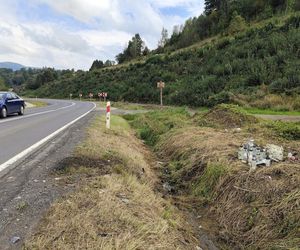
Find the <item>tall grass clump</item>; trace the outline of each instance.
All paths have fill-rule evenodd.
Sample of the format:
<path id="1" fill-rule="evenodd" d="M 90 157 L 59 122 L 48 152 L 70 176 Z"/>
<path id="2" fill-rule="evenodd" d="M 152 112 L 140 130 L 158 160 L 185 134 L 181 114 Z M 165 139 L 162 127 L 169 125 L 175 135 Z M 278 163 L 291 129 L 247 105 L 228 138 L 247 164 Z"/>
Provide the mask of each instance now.
<path id="1" fill-rule="evenodd" d="M 215 190 L 215 188 L 221 178 L 227 173 L 229 168 L 225 163 L 219 162 L 209 162 L 203 173 L 199 178 L 199 179 L 197 183 L 193 185 L 193 194 L 196 196 L 205 197 L 208 201 L 212 200 Z"/>
<path id="2" fill-rule="evenodd" d="M 125 116 L 125 118 L 129 120 L 131 124 L 138 132 L 139 137 L 146 142 L 146 144 L 150 146 L 154 146 L 158 141 L 161 135 L 175 128 L 180 128 L 185 126 L 189 121 L 189 117 L 188 113 L 185 108 L 168 108 L 163 110 L 150 112 L 149 113 L 141 114 L 134 116 L 128 116 L 130 117 Z"/>

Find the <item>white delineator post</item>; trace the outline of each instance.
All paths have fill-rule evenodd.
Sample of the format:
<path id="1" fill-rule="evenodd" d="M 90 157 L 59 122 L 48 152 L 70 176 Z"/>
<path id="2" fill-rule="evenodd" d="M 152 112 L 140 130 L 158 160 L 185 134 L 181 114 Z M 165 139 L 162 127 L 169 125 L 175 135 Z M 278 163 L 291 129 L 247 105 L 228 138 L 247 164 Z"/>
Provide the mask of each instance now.
<path id="1" fill-rule="evenodd" d="M 110 113 L 111 109 L 110 102 L 107 102 L 106 113 L 106 128 L 109 129 L 110 129 Z"/>

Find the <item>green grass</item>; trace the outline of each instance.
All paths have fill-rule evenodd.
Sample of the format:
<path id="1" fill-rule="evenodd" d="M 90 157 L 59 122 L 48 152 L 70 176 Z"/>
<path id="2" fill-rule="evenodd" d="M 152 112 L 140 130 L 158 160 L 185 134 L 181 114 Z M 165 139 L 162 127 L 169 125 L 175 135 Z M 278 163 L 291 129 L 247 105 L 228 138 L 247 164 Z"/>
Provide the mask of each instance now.
<path id="1" fill-rule="evenodd" d="M 185 108 L 168 108 L 158 111 L 154 111 L 143 114 L 131 115 L 124 116 L 130 123 L 138 132 L 139 137 L 146 142 L 146 144 L 150 146 L 154 146 L 159 140 L 160 136 L 171 130 L 171 129 L 183 127 L 190 122 L 189 115 Z"/>
<path id="2" fill-rule="evenodd" d="M 125 110 L 144 110 L 147 108 L 141 104 L 137 104 L 121 102 L 112 102 L 112 107 Z"/>
<path id="3" fill-rule="evenodd" d="M 208 163 L 207 167 L 205 168 L 204 172 L 200 177 L 198 181 L 193 187 L 193 194 L 196 196 L 202 197 L 208 199 L 206 200 L 211 200 L 213 197 L 214 190 L 220 179 L 223 176 L 227 173 L 229 168 L 223 163 L 218 162 L 216 163 Z"/>
<path id="4" fill-rule="evenodd" d="M 271 129 L 279 136 L 288 140 L 300 140 L 300 123 L 289 122 L 275 121 L 269 121 L 271 122 L 267 122 L 266 127 Z"/>
<path id="5" fill-rule="evenodd" d="M 279 111 L 268 109 L 249 108 L 243 108 L 245 109 L 247 113 L 251 114 L 264 115 L 283 115 L 296 116 L 300 116 L 300 111 Z"/>

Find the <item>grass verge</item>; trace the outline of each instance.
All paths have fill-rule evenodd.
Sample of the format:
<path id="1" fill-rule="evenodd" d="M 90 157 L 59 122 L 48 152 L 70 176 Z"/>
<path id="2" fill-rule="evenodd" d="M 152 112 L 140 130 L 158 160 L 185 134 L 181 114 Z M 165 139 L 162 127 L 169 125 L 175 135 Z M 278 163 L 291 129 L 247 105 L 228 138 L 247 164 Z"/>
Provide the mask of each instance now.
<path id="1" fill-rule="evenodd" d="M 177 204 L 186 208 L 192 208 L 202 215 L 205 210 L 205 214 L 199 223 L 208 231 L 215 235 L 216 241 L 221 249 L 297 249 L 300 244 L 300 216 L 299 212 L 300 206 L 299 188 L 300 182 L 300 163 L 287 161 L 273 164 L 271 168 L 260 168 L 254 172 L 249 172 L 249 167 L 237 160 L 237 151 L 240 145 L 253 137 L 259 145 L 265 145 L 269 143 L 283 146 L 288 151 L 297 152 L 300 156 L 299 126 L 295 123 L 275 122 L 264 122 L 249 116 L 245 111 L 230 105 L 221 105 L 206 113 L 190 117 L 182 110 L 175 109 L 150 113 L 128 117 L 132 125 L 136 128 L 137 132 L 153 149 L 162 162 L 161 171 L 161 177 L 172 186 L 171 192 Z M 217 229 L 212 232 L 212 225 L 217 224 Z M 207 218 L 213 218 L 213 222 L 207 221 Z"/>
<path id="2" fill-rule="evenodd" d="M 25 100 L 27 104 L 28 103 L 29 103 L 31 107 L 32 105 L 34 109 L 35 108 L 44 107 L 48 105 L 46 102 L 35 100 Z"/>
<path id="3" fill-rule="evenodd" d="M 35 234 L 25 245 L 25 249 L 195 249 L 197 243 L 189 227 L 182 218 L 179 211 L 153 191 L 157 179 L 152 170 L 151 161 L 151 156 L 140 141 L 136 138 L 127 122 L 122 117 L 112 116 L 112 130 L 104 130 L 104 118 L 97 118 L 89 129 L 86 141 L 79 146 L 74 154 L 73 158 L 61 163 L 56 173 L 60 176 L 62 185 L 70 182 L 77 185 L 77 191 L 52 205 Z"/>

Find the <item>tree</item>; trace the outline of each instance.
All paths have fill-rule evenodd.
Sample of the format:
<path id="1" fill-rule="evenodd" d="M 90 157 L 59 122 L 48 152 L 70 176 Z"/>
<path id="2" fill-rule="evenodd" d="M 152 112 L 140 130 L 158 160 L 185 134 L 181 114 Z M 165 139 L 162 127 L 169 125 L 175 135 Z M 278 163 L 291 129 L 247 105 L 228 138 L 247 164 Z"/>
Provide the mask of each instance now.
<path id="1" fill-rule="evenodd" d="M 161 34 L 161 38 L 158 43 L 158 47 L 159 47 L 163 48 L 167 43 L 169 39 L 168 36 L 168 30 L 164 28 L 163 27 Z"/>
<path id="2" fill-rule="evenodd" d="M 115 61 L 107 60 L 106 60 L 104 64 L 105 67 L 110 67 L 114 65 L 115 65 Z"/>
<path id="3" fill-rule="evenodd" d="M 215 9 L 216 11 L 220 10 L 221 4 L 222 1 L 220 0 L 205 0 L 205 13 L 207 16 L 210 15 Z"/>
<path id="4" fill-rule="evenodd" d="M 126 47 L 123 52 L 118 54 L 116 57 L 116 61 L 117 60 L 119 64 L 139 57 L 143 55 L 145 44 L 141 38 L 139 34 L 135 34 L 135 35 L 128 43 L 127 49 Z"/>
<path id="5" fill-rule="evenodd" d="M 143 51 L 143 56 L 145 56 L 149 54 L 150 52 L 149 48 L 146 46 L 145 47 Z"/>
<path id="6" fill-rule="evenodd" d="M 6 91 L 7 90 L 7 86 L 6 86 L 2 77 L 0 77 L 0 91 Z"/>
<path id="7" fill-rule="evenodd" d="M 144 43 L 141 38 L 139 34 L 136 34 L 129 43 L 129 44 L 128 48 L 131 59 L 137 58 L 138 57 L 142 55 L 142 52 L 144 48 Z"/>
<path id="8" fill-rule="evenodd" d="M 92 65 L 89 71 L 94 71 L 92 70 L 100 69 L 104 67 L 104 65 L 103 61 L 99 60 L 95 60 Z"/>
<path id="9" fill-rule="evenodd" d="M 228 30 L 229 34 L 233 34 L 238 32 L 241 31 L 245 30 L 247 25 L 245 19 L 241 16 L 236 13 L 238 12 L 235 12 L 229 26 Z"/>
<path id="10" fill-rule="evenodd" d="M 28 88 L 32 89 L 36 89 L 42 86 L 47 83 L 54 81 L 58 79 L 58 75 L 56 70 L 52 68 L 43 68 L 39 74 L 36 77 L 35 81 L 29 81 L 27 84 Z"/>

